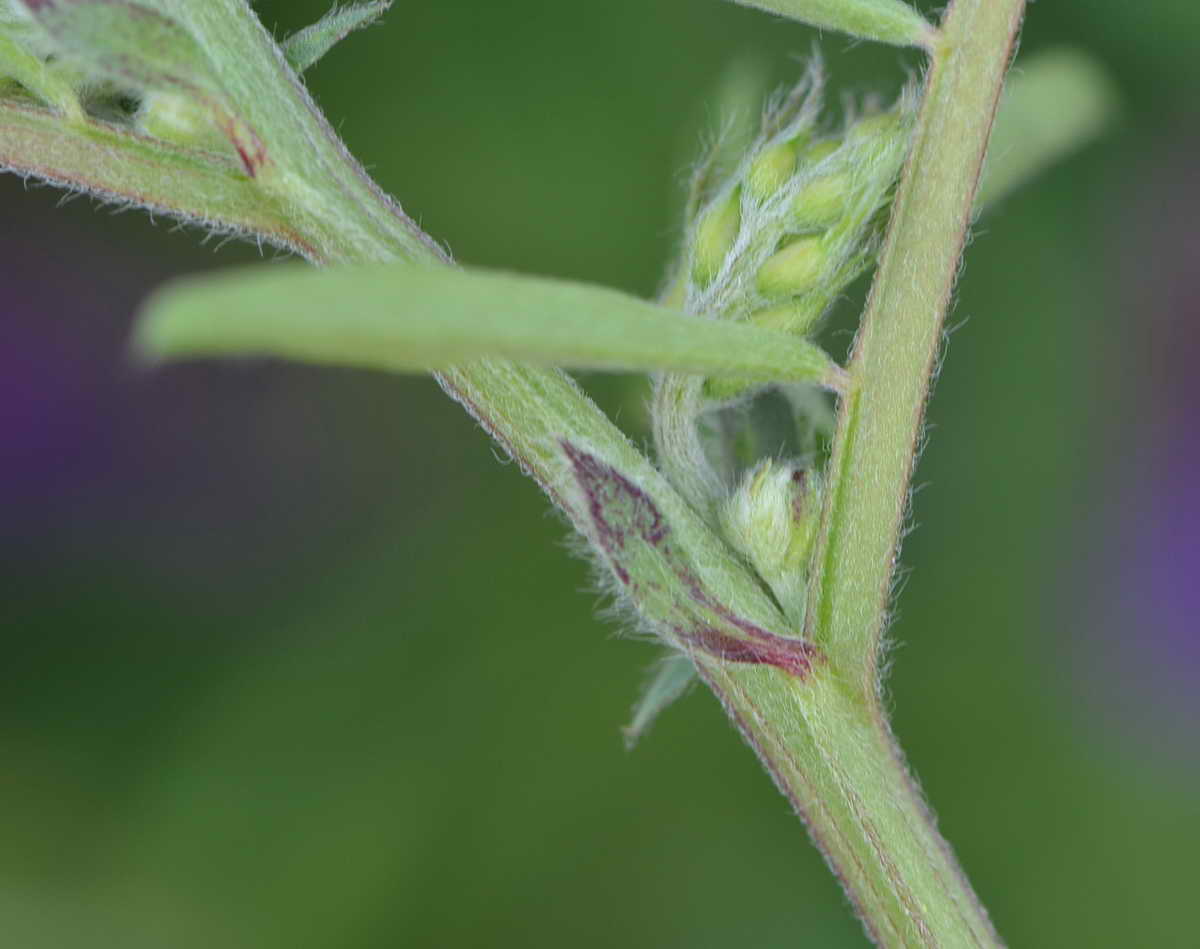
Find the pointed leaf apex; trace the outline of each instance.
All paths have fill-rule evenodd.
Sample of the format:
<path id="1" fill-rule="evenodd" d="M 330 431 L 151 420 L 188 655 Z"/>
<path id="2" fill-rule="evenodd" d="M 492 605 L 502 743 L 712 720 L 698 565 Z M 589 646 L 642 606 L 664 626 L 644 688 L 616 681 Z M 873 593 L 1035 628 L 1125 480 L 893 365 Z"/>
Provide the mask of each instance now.
<path id="1" fill-rule="evenodd" d="M 340 9 L 336 7 L 320 20 L 288 37 L 281 45 L 288 63 L 299 73 L 303 73 L 317 62 L 335 45 L 352 32 L 372 24 L 391 7 L 392 0 L 372 0 L 368 2 L 357 3 Z"/>
<path id="2" fill-rule="evenodd" d="M 938 34 L 936 29 L 904 0 L 733 0 L 739 3 L 806 23 L 816 28 L 837 30 L 855 37 L 900 46 L 914 46 L 929 50 L 933 49 Z"/>

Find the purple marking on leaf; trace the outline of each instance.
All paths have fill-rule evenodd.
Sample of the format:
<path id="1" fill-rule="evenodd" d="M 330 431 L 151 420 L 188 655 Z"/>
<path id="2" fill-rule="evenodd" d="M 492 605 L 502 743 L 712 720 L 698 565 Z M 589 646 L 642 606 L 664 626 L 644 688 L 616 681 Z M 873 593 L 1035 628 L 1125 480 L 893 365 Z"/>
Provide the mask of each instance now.
<path id="1" fill-rule="evenodd" d="M 757 661 L 769 663 L 801 676 L 808 672 L 814 659 L 818 658 L 818 652 L 813 645 L 803 640 L 782 636 L 764 629 L 735 614 L 720 604 L 713 603 L 711 607 L 727 621 L 757 641 L 752 645 L 760 651 L 762 658 Z"/>
<path id="2" fill-rule="evenodd" d="M 773 656 L 792 657 L 786 661 L 807 673 L 813 660 L 820 655 L 814 646 L 805 641 L 773 633 L 742 617 L 711 597 L 700 582 L 690 571 L 680 574 L 680 578 L 688 587 L 691 597 L 698 603 L 717 614 L 724 620 L 757 642 L 760 649 Z M 757 660 L 784 667 L 781 663 L 765 658 Z M 755 661 L 747 658 L 736 661 Z"/>
<path id="3" fill-rule="evenodd" d="M 735 638 L 710 627 L 699 626 L 692 629 L 675 628 L 679 637 L 694 648 L 725 661 L 734 662 L 771 665 L 799 678 L 804 678 L 809 672 L 817 650 L 808 643 L 770 634 L 768 640 L 756 642 Z"/>
<path id="4" fill-rule="evenodd" d="M 803 640 L 787 637 L 771 632 L 735 613 L 726 606 L 712 598 L 693 574 L 689 573 L 681 578 L 687 585 L 691 596 L 696 602 L 715 613 L 732 626 L 748 636 L 753 642 L 727 637 L 722 637 L 740 645 L 750 651 L 744 656 L 726 655 L 698 643 L 708 651 L 733 661 L 769 663 L 801 676 L 808 672 L 814 660 L 820 655 L 813 645 Z"/>
<path id="5" fill-rule="evenodd" d="M 589 512 L 601 546 L 611 557 L 624 549 L 630 533 L 654 547 L 662 547 L 669 531 L 659 511 L 647 494 L 611 466 L 564 440 L 561 444 L 588 499 Z M 623 523 L 614 523 L 610 513 L 615 509 L 621 509 Z M 627 574 L 622 582 L 628 582 Z"/>
<path id="6" fill-rule="evenodd" d="M 808 471 L 798 468 L 793 471 L 791 478 L 792 482 L 795 487 L 792 495 L 791 504 L 793 519 L 799 522 L 805 515 L 804 507 L 808 484 Z"/>
<path id="7" fill-rule="evenodd" d="M 768 664 L 802 678 L 820 654 L 809 642 L 773 633 L 740 616 L 713 598 L 670 541 L 670 529 L 661 513 L 646 492 L 604 461 L 564 440 L 559 442 L 573 467 L 588 504 L 588 511 L 597 541 L 619 581 L 635 596 L 639 588 L 624 563 L 628 543 L 639 541 L 654 547 L 688 592 L 691 602 L 748 637 L 744 639 L 721 631 L 699 618 L 688 625 L 672 625 L 679 639 L 698 650 L 725 661 Z M 696 614 L 682 602 L 679 610 L 690 616 Z"/>

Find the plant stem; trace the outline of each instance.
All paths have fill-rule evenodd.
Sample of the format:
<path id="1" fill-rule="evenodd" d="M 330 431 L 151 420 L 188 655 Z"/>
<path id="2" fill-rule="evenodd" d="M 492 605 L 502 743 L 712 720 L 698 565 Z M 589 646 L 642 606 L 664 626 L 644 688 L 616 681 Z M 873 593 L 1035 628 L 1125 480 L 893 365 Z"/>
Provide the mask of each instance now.
<path id="1" fill-rule="evenodd" d="M 807 678 L 800 679 L 763 666 L 734 665 L 701 659 L 698 670 L 808 828 L 810 836 L 845 889 L 870 937 L 879 945 L 889 947 L 993 947 L 1002 945 L 905 768 L 885 720 L 879 714 L 873 684 L 868 692 L 844 680 L 832 663 L 816 663 Z"/>
<path id="2" fill-rule="evenodd" d="M 847 668 L 861 668 L 873 684 L 919 436 L 944 320 L 957 273 L 992 121 L 1025 0 L 956 0 L 946 17 L 932 62 L 910 156 L 896 197 L 888 235 L 848 371 L 851 383 L 842 401 L 830 468 L 830 487 L 808 620 L 811 635 Z"/>
<path id="3" fill-rule="evenodd" d="M 703 377 L 676 373 L 662 373 L 655 379 L 652 416 L 656 456 L 671 482 L 697 511 L 707 518 L 715 518 L 714 505 L 728 487 L 708 459 L 700 438 L 699 419 L 702 409 Z"/>
<path id="4" fill-rule="evenodd" d="M 987 138 L 1024 0 L 956 0 L 938 36 L 910 161 L 899 190 L 889 236 L 850 369 L 850 393 L 843 399 L 809 621 L 811 637 L 825 656 L 802 678 L 763 664 L 731 663 L 696 654 L 698 668 L 807 824 L 873 937 L 888 946 L 997 946 L 1000 942 L 908 775 L 879 703 L 876 663 L 920 423 L 941 328 L 960 257 Z M 440 383 L 483 424 L 578 522 L 580 513 L 562 488 L 560 462 L 537 429 L 555 418 L 608 440 L 639 478 L 662 481 L 564 375 L 489 360 L 439 376 Z M 363 176 L 285 68 L 259 75 L 253 95 L 266 102 L 293 101 L 287 149 L 309 142 L 314 169 L 297 166 L 303 178 L 340 160 L 344 166 L 331 172 L 341 195 L 338 213 L 361 225 L 332 238 L 316 232 L 311 240 L 325 244 L 327 262 L 403 257 L 445 261 L 432 243 L 413 234 L 409 220 Z M 685 503 L 671 500 L 670 519 L 688 527 L 694 562 L 730 560 Z M 770 621 L 731 563 L 721 571 L 733 579 L 720 593 L 722 603 Z M 214 45 L 223 42 L 220 32 L 235 29 L 234 0 L 219 0 L 227 12 L 204 23 Z M 320 220 L 320 203 L 300 211 L 297 227 Z M 662 483 L 661 498 L 678 497 Z"/>
<path id="5" fill-rule="evenodd" d="M 911 781 L 881 708 L 877 663 L 923 412 L 994 112 L 1024 0 L 955 0 L 933 42 L 933 58 L 911 155 L 896 198 L 889 234 L 853 356 L 839 417 L 806 626 L 813 663 L 805 672 L 788 671 L 762 661 L 720 659 L 700 650 L 692 655 L 700 672 L 806 823 L 874 939 L 887 946 L 998 946 L 998 938 Z M 56 133 L 46 111 L 0 106 L 0 165 L 166 209 L 220 227 L 249 230 L 298 250 L 316 264 L 406 260 L 449 265 L 449 257 L 374 184 L 341 144 L 244 0 L 162 0 L 189 29 L 229 81 L 231 105 L 261 137 L 264 157 L 252 180 L 194 153 L 146 143 L 135 135 L 88 121 Z M 703 477 L 689 487 L 690 505 L 564 374 L 488 359 L 438 375 L 439 382 L 504 446 L 586 533 L 590 514 L 560 447 L 565 436 L 596 452 L 656 504 L 698 577 L 706 609 L 732 623 L 795 635 L 756 579 L 703 520 L 708 492 Z M 671 394 L 680 403 L 695 395 L 685 387 Z M 144 167 L 175 162 L 174 171 Z"/>
<path id="6" fill-rule="evenodd" d="M 842 401 L 829 474 L 830 481 L 807 620 L 808 633 L 830 663 L 800 685 L 771 671 L 708 666 L 703 672 L 769 770 L 803 816 L 874 938 L 886 946 L 995 946 L 1000 941 L 935 826 L 891 736 L 881 705 L 878 663 L 912 470 L 944 319 L 959 265 L 992 121 L 1024 5 L 1023 0 L 956 0 L 945 18 L 934 53 L 912 149 L 896 198 L 887 240 L 849 368 L 851 383 Z"/>

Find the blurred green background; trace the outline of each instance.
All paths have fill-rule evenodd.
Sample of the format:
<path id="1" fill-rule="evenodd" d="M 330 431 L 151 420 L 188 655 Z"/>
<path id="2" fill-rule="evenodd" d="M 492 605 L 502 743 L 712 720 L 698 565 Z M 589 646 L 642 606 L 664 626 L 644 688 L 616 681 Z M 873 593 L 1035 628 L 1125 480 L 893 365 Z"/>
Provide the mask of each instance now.
<path id="1" fill-rule="evenodd" d="M 139 214 L 117 216 L 0 178 L 0 334 L 0 945 L 22 949 L 249 947 L 863 946 L 863 933 L 802 829 L 706 692 L 692 692 L 629 754 L 618 735 L 654 651 L 615 637 L 544 499 L 428 379 L 245 364 L 135 370 L 124 352 L 135 304 L 166 277 L 255 259 L 244 245 L 213 250 Z M 896 624 L 890 693 L 898 734 L 974 884 L 1012 946 L 1196 946 L 1194 858 L 1200 843 L 1200 525 L 1197 361 L 1200 357 L 1200 178 L 1197 174 L 1200 7 L 1180 2 L 1033 3 L 1020 55 L 1067 43 L 1091 51 L 1108 66 L 1125 100 L 1121 123 L 1107 138 L 1012 197 L 977 229 L 952 321 L 956 326 L 932 406 Z M 416 218 L 463 260 L 653 292 L 672 248 L 681 181 L 699 142 L 713 80 L 736 54 L 760 50 L 781 82 L 797 74 L 817 34 L 717 0 L 616 0 L 603 4 L 401 2 L 382 25 L 350 39 L 310 73 L 311 87 L 352 148 Z M 893 92 L 921 63 L 915 55 L 826 35 L 820 42 L 839 93 Z M 584 381 L 638 438 L 644 391 L 636 379 L 595 376 Z M 257 4 L 281 35 L 324 13 L 325 0 Z"/>

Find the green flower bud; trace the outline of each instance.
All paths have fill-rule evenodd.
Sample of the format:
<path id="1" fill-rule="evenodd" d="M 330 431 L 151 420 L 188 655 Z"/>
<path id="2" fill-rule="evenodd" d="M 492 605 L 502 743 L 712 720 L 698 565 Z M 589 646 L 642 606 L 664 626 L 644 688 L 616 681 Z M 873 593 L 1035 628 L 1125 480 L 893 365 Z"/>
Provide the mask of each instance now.
<path id="1" fill-rule="evenodd" d="M 720 270 L 737 237 L 741 222 L 741 214 L 739 194 L 736 189 L 723 203 L 710 209 L 700 221 L 694 238 L 693 277 L 701 286 L 710 283 Z"/>
<path id="2" fill-rule="evenodd" d="M 841 145 L 840 141 L 833 139 L 827 139 L 816 143 L 806 150 L 803 156 L 805 165 L 811 167 L 821 162 L 839 149 Z"/>
<path id="3" fill-rule="evenodd" d="M 792 204 L 792 225 L 801 230 L 815 230 L 828 228 L 838 222 L 845 214 L 853 196 L 851 176 L 843 171 L 816 178 L 804 185 L 794 198 Z"/>
<path id="4" fill-rule="evenodd" d="M 846 144 L 856 148 L 869 145 L 872 149 L 885 147 L 889 141 L 901 128 L 902 115 L 897 110 L 878 113 L 862 118 L 851 126 L 846 132 Z"/>
<path id="5" fill-rule="evenodd" d="M 819 532 L 824 493 L 820 473 L 815 470 L 798 470 L 793 472 L 793 517 L 795 527 L 791 535 L 788 549 L 784 559 L 785 567 L 798 571 L 807 569 L 814 555 Z"/>
<path id="6" fill-rule="evenodd" d="M 751 164 L 747 181 L 750 193 L 760 200 L 765 200 L 777 192 L 792 176 L 796 168 L 796 146 L 791 143 L 782 143 L 764 150 Z"/>
<path id="7" fill-rule="evenodd" d="M 803 300 L 793 300 L 788 302 L 765 308 L 754 313 L 749 317 L 750 321 L 763 328 L 798 335 L 805 335 L 820 316 L 820 309 Z"/>
<path id="8" fill-rule="evenodd" d="M 758 289 L 766 298 L 779 298 L 799 295 L 816 287 L 825 275 L 829 265 L 828 256 L 819 238 L 809 237 L 796 240 L 775 253 L 759 268 L 756 279 Z"/>
<path id="9" fill-rule="evenodd" d="M 751 470 L 721 510 L 720 521 L 723 532 L 732 545 L 743 554 L 771 589 L 793 621 L 802 623 L 808 569 L 819 525 L 821 498 L 820 480 L 817 473 L 769 458 Z"/>
<path id="10" fill-rule="evenodd" d="M 673 309 L 681 309 L 686 301 L 686 280 L 681 277 L 676 277 L 669 286 L 665 289 L 660 298 L 660 303 L 664 306 Z"/>

